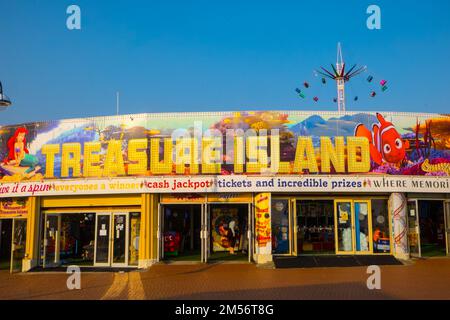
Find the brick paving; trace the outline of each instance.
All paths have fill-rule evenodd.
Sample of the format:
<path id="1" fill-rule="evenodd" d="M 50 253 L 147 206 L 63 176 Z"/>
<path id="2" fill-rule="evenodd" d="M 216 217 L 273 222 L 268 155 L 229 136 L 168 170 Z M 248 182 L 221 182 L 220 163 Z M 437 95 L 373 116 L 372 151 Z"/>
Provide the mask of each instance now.
<path id="1" fill-rule="evenodd" d="M 0 299 L 173 299 L 318 299 L 443 299 L 450 300 L 450 258 L 436 258 L 424 260 L 416 260 L 407 265 L 395 266 L 381 266 L 381 290 L 368 290 L 366 284 L 367 276 L 366 267 L 291 269 L 269 269 L 259 268 L 252 264 L 218 264 L 204 265 L 200 264 L 182 265 L 154 265 L 148 270 L 123 273 L 103 272 L 82 272 L 81 290 L 68 290 L 66 286 L 67 274 L 51 272 L 27 273 L 10 275 L 7 271 L 0 271 Z"/>

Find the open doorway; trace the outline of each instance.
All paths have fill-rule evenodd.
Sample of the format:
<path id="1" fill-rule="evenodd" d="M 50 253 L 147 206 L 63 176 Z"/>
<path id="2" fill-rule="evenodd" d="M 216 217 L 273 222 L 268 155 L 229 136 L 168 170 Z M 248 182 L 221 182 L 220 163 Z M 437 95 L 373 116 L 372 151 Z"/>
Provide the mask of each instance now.
<path id="1" fill-rule="evenodd" d="M 10 270 L 11 264 L 11 260 L 12 238 L 12 229 L 13 219 L 0 219 L 0 270 Z"/>
<path id="2" fill-rule="evenodd" d="M 298 228 L 297 237 L 297 246 L 298 254 L 335 254 L 334 204 L 334 200 L 301 200 L 297 202 L 297 224 Z"/>
<path id="3" fill-rule="evenodd" d="M 27 219 L 14 218 L 16 219 L 0 219 L 0 270 L 10 270 L 10 272 L 22 272 L 22 261 L 25 256 L 26 236 Z"/>
<path id="4" fill-rule="evenodd" d="M 438 256 L 445 256 L 446 254 L 444 208 L 444 202 L 439 200 L 418 200 L 419 211 L 420 241 L 421 256 L 427 257 Z"/>
<path id="5" fill-rule="evenodd" d="M 61 265 L 77 265 L 92 266 L 94 259 L 95 227 L 95 213 L 74 213 L 72 214 L 67 214 L 61 215 L 61 233 L 60 237 L 61 241 L 60 250 Z"/>
<path id="6" fill-rule="evenodd" d="M 197 204 L 193 205 L 185 205 L 176 204 L 172 205 L 166 205 L 162 206 L 163 220 L 163 256 L 165 260 L 178 261 L 201 261 L 201 240 L 200 236 L 201 232 L 201 210 L 201 205 Z"/>
<path id="7" fill-rule="evenodd" d="M 209 212 L 210 216 L 210 231 L 209 252 L 208 261 L 248 261 L 249 249 L 250 245 L 248 240 L 249 220 L 249 204 L 210 204 Z"/>

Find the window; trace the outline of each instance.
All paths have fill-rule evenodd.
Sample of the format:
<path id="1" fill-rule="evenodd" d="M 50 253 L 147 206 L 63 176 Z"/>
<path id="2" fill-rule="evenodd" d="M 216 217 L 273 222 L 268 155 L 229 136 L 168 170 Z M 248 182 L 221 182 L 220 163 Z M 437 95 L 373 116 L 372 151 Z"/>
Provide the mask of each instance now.
<path id="1" fill-rule="evenodd" d="M 275 254 L 289 254 L 289 210 L 288 205 L 289 203 L 287 199 L 272 199 L 272 238 L 272 252 Z"/>

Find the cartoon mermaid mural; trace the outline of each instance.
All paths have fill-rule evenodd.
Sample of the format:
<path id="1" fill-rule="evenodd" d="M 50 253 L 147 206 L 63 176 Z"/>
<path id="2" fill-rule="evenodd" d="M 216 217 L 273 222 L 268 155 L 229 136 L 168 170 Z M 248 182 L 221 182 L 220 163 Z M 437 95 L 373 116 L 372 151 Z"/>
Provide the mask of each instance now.
<path id="1" fill-rule="evenodd" d="M 27 149 L 26 136 L 28 133 L 28 129 L 21 127 L 16 129 L 13 136 L 9 139 L 7 143 L 8 153 L 7 157 L 4 159 L 2 167 L 8 171 L 12 174 L 22 173 L 23 175 L 27 175 L 29 176 L 36 172 L 41 168 L 38 165 L 39 161 L 37 157 L 33 155 L 29 154 L 29 150 Z M 26 170 L 22 170 L 18 167 L 24 168 Z"/>

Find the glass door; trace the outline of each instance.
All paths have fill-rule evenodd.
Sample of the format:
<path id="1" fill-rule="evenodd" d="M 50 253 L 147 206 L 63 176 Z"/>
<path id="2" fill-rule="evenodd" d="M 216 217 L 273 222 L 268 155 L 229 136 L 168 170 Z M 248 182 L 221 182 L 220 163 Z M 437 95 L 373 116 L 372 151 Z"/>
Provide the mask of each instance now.
<path id="1" fill-rule="evenodd" d="M 335 200 L 335 212 L 336 254 L 368 254 L 373 252 L 372 233 L 371 210 L 371 204 L 370 200 Z"/>
<path id="2" fill-rule="evenodd" d="M 345 254 L 354 253 L 354 239 L 353 208 L 351 200 L 335 200 L 335 230 L 336 238 L 335 236 L 336 246 L 335 244 L 337 254 Z"/>
<path id="3" fill-rule="evenodd" d="M 445 201 L 444 203 L 445 209 L 444 207 L 445 213 L 445 230 L 446 248 L 446 254 L 449 255 L 450 255 L 450 201 Z"/>
<path id="4" fill-rule="evenodd" d="M 370 201 L 366 200 L 358 200 L 354 202 L 354 227 L 355 251 L 356 253 L 367 254 L 372 252 L 373 248 L 372 249 L 373 243 L 371 240 L 372 238 L 372 230 Z"/>
<path id="5" fill-rule="evenodd" d="M 128 214 L 124 213 L 113 213 L 113 228 L 111 234 L 113 238 L 112 243 L 112 267 L 127 266 L 128 264 L 128 252 L 127 248 L 129 247 L 128 243 L 129 239 L 128 234 Z"/>
<path id="6" fill-rule="evenodd" d="M 421 257 L 420 232 L 419 218 L 418 209 L 418 204 L 417 200 L 413 199 L 414 200 L 408 200 L 407 204 L 408 226 L 408 240 L 410 253 L 411 257 Z"/>
<path id="7" fill-rule="evenodd" d="M 45 214 L 44 223 L 44 252 L 43 267 L 54 267 L 59 266 L 60 262 L 60 237 L 61 219 L 61 215 L 49 214 Z"/>
<path id="8" fill-rule="evenodd" d="M 271 214 L 272 236 L 272 253 L 278 255 L 290 255 L 292 250 L 291 242 L 290 229 L 290 210 L 291 202 L 287 199 L 279 199 L 273 198 L 271 206 L 272 208 Z"/>
<path id="9" fill-rule="evenodd" d="M 14 219 L 13 222 L 12 248 L 11 261 L 11 272 L 22 272 L 22 261 L 25 256 L 26 239 L 26 235 L 27 219 Z"/>
<path id="10" fill-rule="evenodd" d="M 111 228 L 111 213 L 98 213 L 96 216 L 96 224 L 95 231 L 96 229 L 95 241 L 94 264 L 96 266 L 110 266 L 111 262 L 110 256 Z"/>
<path id="11" fill-rule="evenodd" d="M 12 219 L 0 219 L 0 270 L 11 270 L 11 249 L 12 245 L 13 221 Z"/>

